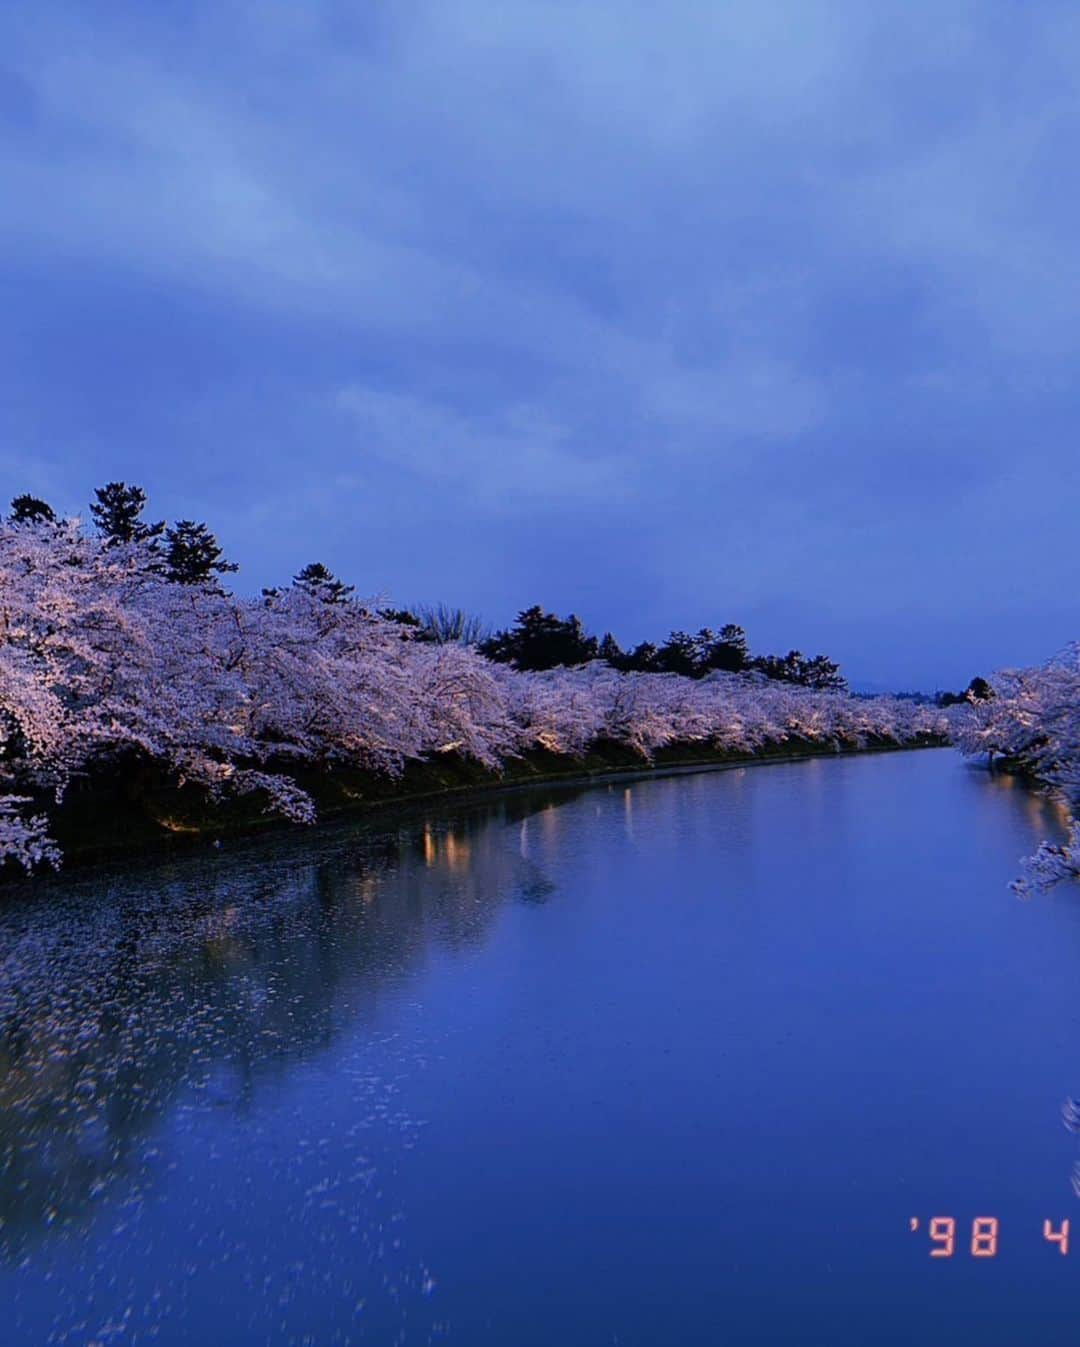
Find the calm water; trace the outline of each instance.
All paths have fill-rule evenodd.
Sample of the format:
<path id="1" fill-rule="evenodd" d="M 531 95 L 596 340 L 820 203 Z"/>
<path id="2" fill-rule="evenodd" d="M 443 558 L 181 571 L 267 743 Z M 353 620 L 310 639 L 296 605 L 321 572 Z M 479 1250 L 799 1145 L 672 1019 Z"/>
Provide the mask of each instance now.
<path id="1" fill-rule="evenodd" d="M 0 1342 L 22 1344 L 458 1343 L 470 1347 L 759 1343 L 1073 1342 L 1080 1295 L 1080 1206 L 1069 1183 L 1080 1145 L 1061 1125 L 1061 1099 L 1080 1090 L 1080 894 L 1075 889 L 1023 904 L 1007 890 L 1019 857 L 1055 824 L 1039 800 L 940 751 L 798 764 L 515 795 L 378 831 L 346 828 L 240 846 L 210 856 L 64 880 L 5 896 L 0 918 Z M 926 1225 L 936 1215 L 957 1220 L 955 1255 L 932 1260 Z M 973 1217 L 998 1218 L 997 1257 L 970 1257 Z M 1076 1220 L 1076 1246 L 1063 1258 L 1041 1227 Z"/>

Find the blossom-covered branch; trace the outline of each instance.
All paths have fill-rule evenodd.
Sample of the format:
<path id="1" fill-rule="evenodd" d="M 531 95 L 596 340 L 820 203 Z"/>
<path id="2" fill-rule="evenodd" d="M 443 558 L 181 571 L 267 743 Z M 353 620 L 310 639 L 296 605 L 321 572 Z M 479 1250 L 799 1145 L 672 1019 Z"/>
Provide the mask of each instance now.
<path id="1" fill-rule="evenodd" d="M 348 587 L 310 580 L 248 599 L 225 592 L 212 551 L 200 579 L 163 563 L 158 528 L 141 530 L 126 517 L 113 530 L 94 537 L 76 519 L 60 520 L 28 507 L 0 528 L 0 858 L 30 867 L 59 860 L 43 808 L 62 797 L 72 779 L 135 762 L 152 762 L 178 784 L 193 783 L 211 799 L 254 792 L 267 809 L 305 823 L 315 817 L 314 803 L 294 777 L 300 767 L 330 772 L 342 764 L 392 776 L 410 762 L 452 752 L 494 769 L 531 749 L 578 756 L 600 740 L 630 747 L 644 759 L 667 744 L 699 744 L 745 754 L 791 741 L 858 746 L 874 741 L 900 743 L 946 731 L 943 712 L 891 699 L 859 699 L 770 680 L 761 674 L 715 671 L 695 680 L 672 673 L 622 673 L 602 661 L 530 673 L 489 660 L 469 646 L 420 640 L 415 627 L 352 597 Z"/>
<path id="2" fill-rule="evenodd" d="M 1080 878 L 1080 665 L 1080 643 L 1072 645 L 1042 667 L 1001 671 L 990 680 L 992 697 L 972 701 L 967 712 L 958 719 L 955 736 L 958 747 L 969 755 L 986 754 L 991 764 L 999 756 L 1051 787 L 1069 810 L 1066 840 L 1061 844 L 1043 842 L 1035 854 L 1024 862 L 1025 874 L 1014 887 L 1021 893 L 1048 888 L 1065 878 Z"/>

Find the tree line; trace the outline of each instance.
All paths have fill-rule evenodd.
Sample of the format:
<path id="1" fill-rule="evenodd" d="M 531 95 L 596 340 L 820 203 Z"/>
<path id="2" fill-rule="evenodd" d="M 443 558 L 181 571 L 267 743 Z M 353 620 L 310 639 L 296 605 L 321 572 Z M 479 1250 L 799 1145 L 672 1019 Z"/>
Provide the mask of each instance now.
<path id="1" fill-rule="evenodd" d="M 143 517 L 148 498 L 142 487 L 121 482 L 112 482 L 95 490 L 89 508 L 95 529 L 107 546 L 142 544 L 165 580 L 184 585 L 216 585 L 223 575 L 237 572 L 237 563 L 226 560 L 216 537 L 205 523 L 182 518 L 169 527 L 165 521 L 147 522 Z M 329 603 L 343 604 L 352 597 L 356 588 L 341 581 L 321 562 L 312 562 L 303 567 L 294 577 L 292 582 Z M 26 493 L 12 499 L 9 522 L 36 524 L 60 522 L 54 510 L 46 501 Z M 392 615 L 412 623 L 418 621 L 411 613 Z M 279 588 L 263 589 L 264 598 L 280 594 Z"/>
<path id="2" fill-rule="evenodd" d="M 672 673 L 699 679 L 714 671 L 763 674 L 768 679 L 792 683 L 818 690 L 844 690 L 848 686 L 836 663 L 822 654 L 809 659 L 796 649 L 784 655 L 752 655 L 744 628 L 734 624 L 723 625 L 718 632 L 704 627 L 694 634 L 673 630 L 662 643 L 643 642 L 625 651 L 609 631 L 601 639 L 588 633 L 576 614 L 564 619 L 537 606 L 519 612 L 514 626 L 496 633 L 478 647 L 488 659 L 513 664 L 519 669 L 537 671 L 565 665 L 575 665 L 598 659 L 623 672 Z"/>
<path id="3" fill-rule="evenodd" d="M 947 732 L 948 714 L 884 698 L 868 700 L 721 667 L 742 647 L 731 629 L 690 639 L 691 673 L 710 660 L 716 671 L 707 677 L 679 676 L 677 639 L 663 643 L 654 669 L 612 666 L 622 654 L 613 641 L 591 642 L 575 619 L 563 622 L 543 612 L 489 638 L 454 610 L 408 613 L 368 605 L 319 562 L 304 567 L 289 585 L 250 597 L 232 594 L 221 581 L 234 569 L 204 524 L 149 520 L 143 490 L 115 482 L 95 491 L 89 519 L 59 518 L 38 498 L 20 496 L 0 526 L 3 638 L 0 642 L 0 870 L 9 861 L 29 869 L 61 859 L 49 820 L 73 782 L 85 789 L 122 778 L 133 810 L 146 781 L 167 783 L 200 797 L 211 813 L 224 798 L 255 797 L 263 809 L 303 823 L 315 818 L 315 801 L 299 773 L 322 779 L 343 767 L 380 777 L 401 775 L 407 764 L 451 755 L 496 773 L 529 752 L 580 760 L 593 751 L 628 751 L 644 762 L 666 747 L 749 755 L 786 745 L 859 748 L 871 743 L 924 742 Z M 540 654 L 519 643 L 536 627 L 558 640 L 537 669 Z"/>
<path id="4" fill-rule="evenodd" d="M 625 651 L 610 632 L 599 638 L 587 632 L 576 614 L 563 619 L 535 605 L 520 612 L 513 626 L 490 634 L 483 621 L 458 608 L 442 605 L 379 609 L 379 615 L 408 628 L 415 639 L 436 643 L 460 643 L 474 646 L 485 658 L 530 672 L 572 666 L 599 660 L 622 672 L 671 673 L 697 679 L 715 671 L 763 674 L 766 678 L 821 690 L 846 690 L 847 684 L 836 663 L 821 654 L 809 659 L 796 649 L 784 655 L 752 655 L 743 627 L 728 623 L 717 632 L 705 627 L 694 634 L 673 630 L 660 645 L 645 641 Z M 96 531 L 107 545 L 142 544 L 155 559 L 161 574 L 171 582 L 188 585 L 217 585 L 223 575 L 237 572 L 237 564 L 226 559 L 215 535 L 205 523 L 182 518 L 169 527 L 165 521 L 148 522 L 144 517 L 148 497 L 142 487 L 122 482 L 111 482 L 95 490 L 89 511 Z M 333 605 L 349 602 L 356 591 L 320 562 L 310 562 L 293 577 L 292 584 Z M 46 501 L 26 493 L 12 500 L 10 519 L 13 523 L 56 523 L 58 515 Z M 263 589 L 266 598 L 278 596 L 280 588 Z"/>
<path id="5" fill-rule="evenodd" d="M 186 584 L 207 584 L 224 574 L 235 572 L 238 565 L 224 559 L 221 547 L 206 524 L 182 518 L 169 528 L 164 521 L 149 523 L 142 517 L 148 499 L 143 488 L 122 482 L 112 482 L 95 490 L 90 513 L 98 534 L 110 545 L 145 544 L 157 560 L 160 572 L 172 582 Z M 47 502 L 28 493 L 12 499 L 9 519 L 14 523 L 58 523 L 57 514 Z"/>

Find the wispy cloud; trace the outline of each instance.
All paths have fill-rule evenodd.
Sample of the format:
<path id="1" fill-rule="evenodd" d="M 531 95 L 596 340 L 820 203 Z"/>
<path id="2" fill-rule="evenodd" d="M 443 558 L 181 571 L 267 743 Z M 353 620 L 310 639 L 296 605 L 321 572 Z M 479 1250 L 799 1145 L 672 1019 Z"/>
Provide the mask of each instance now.
<path id="1" fill-rule="evenodd" d="M 535 509 L 564 501 L 617 503 L 632 493 L 633 468 L 610 456 L 591 456 L 573 446 L 569 432 L 537 406 L 515 405 L 484 414 L 465 415 L 439 403 L 412 396 L 355 386 L 340 390 L 334 402 L 354 427 L 359 456 L 372 455 L 415 476 L 460 504 L 465 501 L 484 509 Z"/>
<path id="2" fill-rule="evenodd" d="M 534 566 L 574 583 L 572 551 L 601 513 L 614 537 L 647 537 L 657 584 L 670 595 L 672 566 L 696 567 L 682 582 L 686 607 L 708 604 L 713 571 L 747 596 L 786 586 L 820 607 L 826 588 L 853 607 L 905 601 L 931 578 L 950 602 L 965 598 L 954 554 L 980 548 L 978 513 L 1024 502 L 998 547 L 1019 561 L 1037 538 L 1057 573 L 1080 579 L 1065 543 L 1043 535 L 1012 465 L 1018 446 L 1050 476 L 1070 480 L 1076 195 L 1064 169 L 1080 126 L 1074 16 L 1067 6 L 839 0 L 571 4 L 488 0 L 197 4 L 183 8 L 43 1 L 7 19 L 0 83 L 0 168 L 6 185 L 1 273 L 18 284 L 2 349 L 11 476 L 80 500 L 96 478 L 140 471 L 188 510 L 233 517 L 251 565 L 270 568 L 297 473 L 350 484 L 327 496 L 305 481 L 310 510 L 369 509 L 365 493 L 378 488 L 388 507 L 365 516 L 366 537 L 396 558 L 392 529 L 422 482 L 478 522 L 436 566 L 462 599 L 477 585 L 509 610 L 526 595 L 497 596 L 488 581 L 494 520 L 532 515 L 561 549 Z M 514 584 L 528 583 L 538 543 L 498 534 Z M 289 538 L 315 550 L 329 523 L 289 515 Z M 617 572 L 589 581 L 622 603 Z M 774 529 L 767 562 L 753 550 L 764 526 Z M 917 558 L 902 545 L 921 529 Z M 878 539 L 877 563 L 858 564 Z"/>

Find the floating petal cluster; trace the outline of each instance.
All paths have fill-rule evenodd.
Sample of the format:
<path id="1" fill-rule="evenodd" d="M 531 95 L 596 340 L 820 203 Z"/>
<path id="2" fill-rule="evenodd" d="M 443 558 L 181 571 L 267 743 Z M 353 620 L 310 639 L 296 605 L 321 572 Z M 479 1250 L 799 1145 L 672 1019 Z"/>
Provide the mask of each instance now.
<path id="1" fill-rule="evenodd" d="M 143 540 L 126 542 L 89 536 L 78 520 L 29 520 L 0 523 L 0 859 L 30 868 L 61 858 L 49 834 L 48 801 L 59 801 L 74 778 L 128 762 L 148 761 L 213 798 L 256 792 L 270 810 L 302 823 L 314 820 L 315 804 L 293 776 L 297 768 L 331 771 L 344 764 L 382 775 L 400 773 L 407 762 L 452 752 L 495 769 L 531 749 L 578 756 L 599 740 L 629 746 L 644 759 L 666 744 L 699 744 L 746 753 L 794 741 L 855 747 L 876 743 L 906 743 L 948 732 L 942 711 L 888 698 L 862 699 L 772 682 L 759 675 L 715 673 L 697 681 L 674 674 L 621 673 L 600 661 L 537 673 L 493 663 L 466 645 L 420 642 L 412 629 L 352 598 L 300 584 L 253 599 L 228 594 L 217 581 L 179 583 L 162 567 L 160 552 Z"/>

